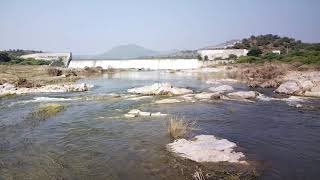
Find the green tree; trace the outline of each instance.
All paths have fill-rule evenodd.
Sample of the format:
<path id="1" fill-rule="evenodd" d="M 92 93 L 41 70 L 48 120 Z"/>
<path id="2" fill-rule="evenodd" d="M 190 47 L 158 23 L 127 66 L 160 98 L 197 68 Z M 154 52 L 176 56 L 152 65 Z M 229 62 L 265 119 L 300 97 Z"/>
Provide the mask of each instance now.
<path id="1" fill-rule="evenodd" d="M 257 47 L 253 47 L 255 48 L 250 49 L 247 55 L 249 56 L 253 56 L 258 57 L 262 54 L 262 51 Z"/>
<path id="2" fill-rule="evenodd" d="M 233 54 L 230 54 L 228 58 L 228 59 L 235 60 L 237 59 L 237 55 Z"/>
<path id="3" fill-rule="evenodd" d="M 4 52 L 0 52 L 0 62 L 9 62 L 11 59 L 8 54 L 9 53 Z"/>

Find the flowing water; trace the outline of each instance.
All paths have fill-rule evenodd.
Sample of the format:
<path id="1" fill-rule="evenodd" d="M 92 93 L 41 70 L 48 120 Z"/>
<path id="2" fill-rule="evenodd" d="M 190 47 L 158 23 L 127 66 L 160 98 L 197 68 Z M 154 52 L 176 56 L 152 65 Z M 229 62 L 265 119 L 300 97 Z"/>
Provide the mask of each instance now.
<path id="1" fill-rule="evenodd" d="M 0 99 L 0 179 L 192 179 L 192 174 L 201 164 L 181 159 L 166 150 L 166 144 L 173 142 L 167 133 L 167 117 L 149 117 L 125 118 L 123 115 L 132 109 L 139 109 L 144 111 L 159 112 L 182 116 L 189 120 L 198 120 L 199 130 L 194 131 L 192 135 L 203 134 L 212 134 L 231 141 L 237 143 L 238 149 L 246 155 L 246 160 L 260 173 L 258 179 L 318 179 L 320 175 L 320 111 L 316 105 L 320 104 L 320 100 L 314 99 L 309 99 L 302 103 L 303 107 L 312 106 L 317 108 L 297 108 L 289 105 L 287 101 L 272 100 L 268 101 L 257 100 L 253 102 L 229 101 L 220 100 L 205 102 L 206 101 L 160 105 L 152 103 L 157 97 L 145 98 L 138 100 L 123 98 L 96 99 L 87 100 L 82 97 L 101 96 L 112 93 L 119 93 L 126 94 L 126 89 L 161 82 L 169 82 L 175 86 L 187 87 L 199 92 L 206 90 L 211 85 L 206 84 L 205 79 L 213 77 L 224 77 L 220 73 L 203 74 L 169 73 L 162 71 L 128 71 L 114 74 L 108 74 L 98 77 L 85 79 L 80 81 L 95 85 L 91 91 L 74 93 L 57 93 L 26 95 Z M 66 105 L 66 109 L 58 114 L 43 121 L 33 121 L 26 118 L 28 114 L 36 109 L 43 101 L 57 101 Z M 248 89 L 244 84 L 232 84 L 236 90 L 244 90 Z M 204 168 L 210 169 L 219 168 L 209 163 Z M 261 90 L 268 95 L 273 95 L 270 90 Z"/>

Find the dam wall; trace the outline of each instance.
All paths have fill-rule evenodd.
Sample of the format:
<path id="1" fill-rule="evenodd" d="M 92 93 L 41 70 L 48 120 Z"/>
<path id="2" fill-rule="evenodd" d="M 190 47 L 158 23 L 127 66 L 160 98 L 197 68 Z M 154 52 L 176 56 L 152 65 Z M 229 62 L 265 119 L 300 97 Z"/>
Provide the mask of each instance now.
<path id="1" fill-rule="evenodd" d="M 71 60 L 68 67 L 71 68 L 83 68 L 87 66 L 88 67 L 97 67 L 99 66 L 105 69 L 109 68 L 120 69 L 148 69 L 152 70 L 165 69 L 171 69 L 175 70 L 184 69 L 193 69 L 200 68 L 203 64 L 203 62 L 198 60 L 199 59 L 132 59 L 128 60 Z"/>
<path id="2" fill-rule="evenodd" d="M 61 59 L 65 65 L 66 66 L 68 66 L 69 63 L 72 58 L 72 53 L 70 52 L 60 52 L 56 53 L 37 53 L 25 55 L 19 56 L 24 59 L 33 58 L 37 60 L 52 61 L 56 61 Z"/>

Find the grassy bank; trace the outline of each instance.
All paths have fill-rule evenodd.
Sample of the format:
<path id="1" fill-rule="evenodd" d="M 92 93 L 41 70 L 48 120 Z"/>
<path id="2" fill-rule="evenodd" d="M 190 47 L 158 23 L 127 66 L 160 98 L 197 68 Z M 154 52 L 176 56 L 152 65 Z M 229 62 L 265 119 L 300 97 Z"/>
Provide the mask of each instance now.
<path id="1" fill-rule="evenodd" d="M 59 76 L 54 76 L 48 72 L 50 68 L 49 66 L 44 66 L 22 65 L 0 65 L 0 84 L 9 83 L 14 84 L 19 87 L 34 87 L 46 85 L 51 84 L 61 83 L 68 82 L 73 82 L 80 78 L 77 76 L 70 76 L 68 77 L 64 76 L 60 76 L 63 74 L 67 74 L 69 70 L 61 68 L 60 68 L 62 73 L 57 75 L 61 75 Z"/>

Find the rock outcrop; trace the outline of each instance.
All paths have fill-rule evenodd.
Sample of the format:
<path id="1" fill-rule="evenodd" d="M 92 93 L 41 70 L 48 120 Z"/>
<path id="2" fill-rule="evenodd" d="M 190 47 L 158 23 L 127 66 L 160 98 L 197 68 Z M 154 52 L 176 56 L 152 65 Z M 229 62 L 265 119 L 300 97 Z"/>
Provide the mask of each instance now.
<path id="1" fill-rule="evenodd" d="M 191 93 L 194 91 L 184 88 L 173 87 L 171 84 L 167 83 L 156 83 L 154 84 L 149 86 L 145 86 L 137 88 L 128 89 L 129 94 L 130 93 L 146 95 L 182 95 Z"/>
<path id="2" fill-rule="evenodd" d="M 209 90 L 213 92 L 223 93 L 228 92 L 230 92 L 234 90 L 232 86 L 228 85 L 222 85 L 220 86 L 214 87 L 210 87 Z"/>
<path id="3" fill-rule="evenodd" d="M 161 99 L 163 100 L 158 100 L 154 102 L 157 104 L 168 104 L 179 103 L 183 101 L 176 99 Z"/>
<path id="4" fill-rule="evenodd" d="M 275 90 L 275 92 L 289 95 L 310 96 L 316 97 L 320 97 L 320 72 L 292 72 L 287 75 L 284 79 L 283 83 Z"/>
<path id="5" fill-rule="evenodd" d="M 220 98 L 220 93 L 213 93 L 202 92 L 202 93 L 197 94 L 193 97 L 196 99 L 201 100 L 218 99 Z"/>
<path id="6" fill-rule="evenodd" d="M 275 91 L 275 92 L 280 93 L 286 94 L 290 95 L 297 94 L 300 92 L 301 92 L 302 88 L 298 83 L 298 82 L 293 81 L 289 81 L 287 82 L 286 82 L 280 85 Z"/>
<path id="7" fill-rule="evenodd" d="M 235 152 L 234 149 L 237 145 L 235 143 L 231 142 L 226 139 L 218 139 L 212 135 L 199 135 L 194 137 L 195 140 L 179 139 L 167 145 L 168 150 L 175 153 L 180 156 L 190 159 L 197 162 L 220 162 L 243 163 L 247 163 L 241 159 L 245 157 L 243 153 L 239 152 Z"/>
<path id="8" fill-rule="evenodd" d="M 253 99 L 257 97 L 258 93 L 254 91 L 239 91 L 237 92 L 228 93 L 226 96 L 229 98 L 234 99 Z"/>
<path id="9" fill-rule="evenodd" d="M 72 84 L 52 85 L 48 85 L 40 87 L 32 88 L 18 88 L 11 84 L 7 84 L 7 83 L 0 86 L 0 97 L 1 95 L 10 94 L 15 94 L 19 95 L 20 94 L 39 93 L 43 93 L 62 92 L 80 92 L 87 91 L 93 86 L 85 84 L 86 83 L 76 84 Z"/>

